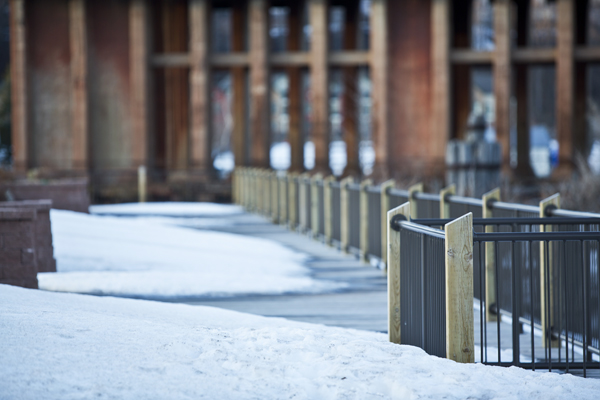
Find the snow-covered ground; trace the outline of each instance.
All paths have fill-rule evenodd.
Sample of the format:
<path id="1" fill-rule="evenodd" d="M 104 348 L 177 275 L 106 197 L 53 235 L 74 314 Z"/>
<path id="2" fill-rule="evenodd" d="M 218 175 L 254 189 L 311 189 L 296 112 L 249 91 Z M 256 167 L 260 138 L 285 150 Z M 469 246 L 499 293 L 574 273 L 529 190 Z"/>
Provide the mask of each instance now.
<path id="1" fill-rule="evenodd" d="M 390 398 L 409 399 L 598 399 L 600 381 L 550 373 L 531 372 L 515 368 L 490 367 L 479 364 L 465 365 L 427 355 L 419 348 L 391 344 L 383 334 L 328 327 L 249 315 L 214 308 L 147 301 L 44 292 L 0 285 L 0 399 L 86 399 L 90 398 L 123 399 L 386 399 Z"/>
<path id="2" fill-rule="evenodd" d="M 341 288 L 341 284 L 314 280 L 309 275 L 309 270 L 303 265 L 306 255 L 295 252 L 269 240 L 225 233 L 202 231 L 166 225 L 159 220 L 90 215 L 66 211 L 51 210 L 51 218 L 54 248 L 58 273 L 38 273 L 39 287 L 45 290 L 149 298 L 159 298 L 225 296 L 252 294 L 310 293 L 335 290 Z M 167 207 L 149 204 L 137 205 L 105 206 L 107 212 L 123 212 L 127 214 L 164 213 Z M 186 215 L 194 208 L 185 206 L 180 208 L 173 206 L 172 215 Z M 224 208 L 214 212 L 240 212 L 238 207 Z M 196 207 L 208 209 L 214 207 L 204 204 Z"/>
<path id="3" fill-rule="evenodd" d="M 151 203 L 131 203 L 104 205 L 93 205 L 89 207 L 90 213 L 97 215 L 116 215 L 139 216 L 146 216 L 150 215 L 157 216 L 182 217 L 196 217 L 213 218 L 236 215 L 244 212 L 242 207 L 237 205 L 197 202 L 155 202 Z"/>

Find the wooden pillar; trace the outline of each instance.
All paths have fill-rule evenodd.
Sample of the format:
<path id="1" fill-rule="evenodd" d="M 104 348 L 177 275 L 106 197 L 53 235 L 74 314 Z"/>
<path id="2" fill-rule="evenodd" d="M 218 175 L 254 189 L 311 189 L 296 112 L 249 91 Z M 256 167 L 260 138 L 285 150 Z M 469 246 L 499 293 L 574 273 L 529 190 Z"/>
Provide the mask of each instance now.
<path id="1" fill-rule="evenodd" d="M 326 0 L 309 0 L 309 19 L 312 29 L 309 61 L 311 74 L 311 79 L 310 88 L 311 94 L 312 116 L 311 126 L 312 132 L 312 139 L 315 149 L 315 165 L 314 170 L 318 172 L 326 172 L 330 171 L 329 162 L 329 92 L 328 87 L 329 83 L 328 76 L 328 30 L 327 15 L 328 5 Z"/>
<path id="2" fill-rule="evenodd" d="M 540 241 L 540 311 L 542 331 L 542 345 L 545 349 L 549 347 L 556 348 L 561 347 L 561 341 L 552 337 L 551 333 L 557 333 L 554 325 L 557 319 L 558 310 L 554 307 L 556 296 L 556 292 L 554 289 L 553 269 L 554 265 L 553 258 L 555 243 Z M 542 218 L 548 217 L 545 213 L 546 207 L 552 206 L 560 209 L 560 194 L 558 193 L 542 200 L 539 204 L 539 216 Z M 540 225 L 540 232 L 552 232 L 552 225 Z"/>
<path id="3" fill-rule="evenodd" d="M 10 5 L 10 51 L 11 85 L 11 116 L 13 159 L 13 167 L 16 172 L 26 172 L 29 166 L 28 145 L 27 72 L 27 57 L 25 11 L 25 0 L 11 0 Z"/>
<path id="4" fill-rule="evenodd" d="M 386 212 L 387 217 L 384 225 L 387 233 L 387 242 L 389 245 L 389 250 L 387 253 L 387 263 L 388 277 L 387 281 L 388 287 L 388 329 L 389 341 L 393 343 L 401 344 L 401 326 L 400 301 L 401 297 L 400 288 L 400 232 L 392 230 L 390 226 L 393 217 L 397 215 L 402 215 L 408 220 L 410 216 L 410 203 L 408 202 Z"/>
<path id="5" fill-rule="evenodd" d="M 371 179 L 366 179 L 361 182 L 360 186 L 359 201 L 360 225 L 359 240 L 362 259 L 365 262 L 369 262 L 368 254 L 369 248 L 369 196 L 367 190 L 373 183 Z"/>
<path id="6" fill-rule="evenodd" d="M 291 163 L 290 170 L 298 172 L 304 171 L 304 138 L 302 128 L 302 97 L 301 70 L 297 67 L 289 67 L 287 70 L 289 82 L 288 99 L 289 125 L 289 140 L 291 151 Z M 302 27 L 301 19 L 302 13 L 302 2 L 297 1 L 290 3 L 290 11 L 288 25 L 289 31 L 287 46 L 287 50 L 291 52 L 295 52 L 300 50 L 300 35 Z"/>
<path id="7" fill-rule="evenodd" d="M 211 162 L 210 155 L 210 104 L 209 100 L 210 72 L 208 61 L 209 52 L 208 25 L 209 6 L 206 0 L 190 0 L 188 13 L 189 17 L 190 41 L 189 48 L 192 63 L 189 76 L 190 82 L 190 110 L 191 114 L 190 123 L 190 168 L 203 172 L 209 170 Z"/>
<path id="8" fill-rule="evenodd" d="M 432 113 L 431 118 L 433 139 L 430 144 L 431 148 L 430 152 L 432 159 L 436 159 L 443 163 L 446 149 L 446 144 L 450 137 L 451 127 L 451 100 L 450 57 L 450 38 L 451 34 L 450 23 L 450 0 L 432 0 L 431 7 L 431 83 Z"/>
<path id="9" fill-rule="evenodd" d="M 327 245 L 332 245 L 331 239 L 333 230 L 332 215 L 332 201 L 331 184 L 336 181 L 334 176 L 331 175 L 324 179 L 323 187 L 324 209 L 324 240 Z"/>
<path id="10" fill-rule="evenodd" d="M 557 137 L 559 144 L 559 165 L 554 175 L 570 174 L 574 165 L 572 136 L 574 124 L 574 69 L 575 9 L 574 0 L 556 0 L 557 29 L 556 90 L 556 121 Z"/>
<path id="11" fill-rule="evenodd" d="M 388 156 L 390 123 L 389 118 L 390 102 L 389 87 L 388 30 L 388 0 L 373 0 L 371 4 L 370 26 L 371 30 L 369 63 L 372 83 L 372 90 L 371 94 L 372 100 L 372 139 L 375 152 L 375 162 L 373 176 L 375 180 L 381 180 L 389 177 L 389 161 Z"/>
<path id="12" fill-rule="evenodd" d="M 148 122 L 149 114 L 148 110 L 149 82 L 149 76 L 148 55 L 149 57 L 148 36 L 149 32 L 148 25 L 148 13 L 146 0 L 133 0 L 130 4 L 129 22 L 130 36 L 130 68 L 131 90 L 132 136 L 133 150 L 132 159 L 135 166 L 146 165 L 148 157 L 148 130 L 149 126 Z"/>
<path id="13" fill-rule="evenodd" d="M 503 169 L 506 170 L 510 167 L 510 112 L 511 78 L 512 69 L 511 50 L 510 23 L 511 19 L 511 0 L 496 0 L 494 3 L 494 17 L 495 49 L 493 63 L 493 73 L 494 89 L 496 112 L 496 131 L 497 139 L 501 146 Z"/>
<path id="14" fill-rule="evenodd" d="M 233 116 L 232 145 L 234 155 L 235 165 L 247 165 L 246 134 L 246 88 L 245 69 L 242 67 L 234 67 L 230 69 L 232 82 L 232 112 Z M 244 5 L 240 3 L 236 3 L 233 8 L 232 23 L 232 52 L 244 52 L 245 26 L 246 14 Z"/>
<path id="15" fill-rule="evenodd" d="M 340 181 L 340 235 L 341 249 L 344 253 L 349 251 L 350 232 L 349 228 L 350 224 L 349 207 L 350 202 L 349 197 L 349 190 L 348 186 L 354 182 L 353 177 L 347 177 Z"/>
<path id="16" fill-rule="evenodd" d="M 344 170 L 344 176 L 362 176 L 359 160 L 359 145 L 360 139 L 358 126 L 359 104 L 358 67 L 347 67 L 343 69 L 343 77 L 344 87 L 342 103 L 343 107 L 343 137 L 346 144 L 347 160 L 347 164 Z M 356 50 L 357 46 L 358 11 L 359 3 L 356 1 L 350 1 L 346 3 L 345 16 L 344 43 L 344 50 L 351 51 Z"/>
<path id="17" fill-rule="evenodd" d="M 269 123 L 269 81 L 267 29 L 268 31 L 267 4 L 266 0 L 250 0 L 248 9 L 249 19 L 249 40 L 250 46 L 249 50 L 250 64 L 250 94 L 251 162 L 254 166 L 269 167 L 270 134 Z"/>
<path id="18" fill-rule="evenodd" d="M 384 182 L 380 186 L 381 193 L 380 194 L 381 216 L 381 242 L 382 246 L 381 253 L 381 257 L 384 262 L 387 262 L 388 244 L 387 240 L 388 236 L 387 221 L 387 214 L 390 209 L 390 198 L 387 192 L 395 186 L 395 180 L 389 180 Z"/>

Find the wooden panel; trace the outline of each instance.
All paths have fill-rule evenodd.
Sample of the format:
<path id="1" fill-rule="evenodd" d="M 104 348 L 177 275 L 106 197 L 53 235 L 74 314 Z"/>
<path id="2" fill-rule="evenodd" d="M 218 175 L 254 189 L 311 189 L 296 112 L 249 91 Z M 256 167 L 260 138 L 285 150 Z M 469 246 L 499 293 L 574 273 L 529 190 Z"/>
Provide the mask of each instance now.
<path id="1" fill-rule="evenodd" d="M 190 42 L 189 46 L 192 62 L 189 78 L 191 123 L 190 130 L 190 163 L 192 168 L 202 170 L 208 168 L 210 163 L 210 135 L 209 131 L 210 121 L 209 92 L 210 78 L 208 64 L 208 5 L 206 0 L 192 0 L 189 4 L 189 12 Z"/>
<path id="2" fill-rule="evenodd" d="M 446 278 L 446 358 L 463 363 L 474 363 L 474 325 L 473 302 L 473 238 L 472 213 L 468 214 L 445 225 L 445 236 L 446 264 L 445 268 Z"/>
<path id="3" fill-rule="evenodd" d="M 557 83 L 556 90 L 556 121 L 557 137 L 559 144 L 559 166 L 554 174 L 569 173 L 573 167 L 573 141 L 572 141 L 574 109 L 574 14 L 575 12 L 573 0 L 557 0 L 557 49 L 556 72 Z"/>
<path id="4" fill-rule="evenodd" d="M 310 62 L 310 70 L 311 74 L 310 81 L 311 104 L 312 108 L 311 124 L 312 134 L 311 138 L 314 144 L 315 150 L 315 171 L 326 172 L 330 170 L 329 163 L 329 87 L 327 58 L 328 44 L 327 3 L 325 0 L 309 0 L 309 20 L 312 27 L 311 39 Z"/>
<path id="5" fill-rule="evenodd" d="M 393 217 L 397 215 L 402 215 L 407 219 L 411 216 L 410 203 L 407 202 L 397 207 L 388 211 L 385 225 L 387 232 L 387 241 L 388 245 L 387 258 L 387 265 L 388 277 L 387 281 L 388 287 L 388 333 L 389 341 L 393 343 L 401 344 L 401 328 L 400 301 L 401 297 L 400 290 L 400 232 L 393 231 L 390 227 L 390 223 Z"/>
<path id="6" fill-rule="evenodd" d="M 494 60 L 493 71 L 494 91 L 496 106 L 496 133 L 497 139 L 501 146 L 502 156 L 502 161 L 505 169 L 509 167 L 510 144 L 510 106 L 511 84 L 511 49 L 510 26 L 511 15 L 510 8 L 511 7 L 510 0 L 496 0 L 494 3 L 494 26 L 496 45 Z"/>
<path id="7" fill-rule="evenodd" d="M 451 127 L 451 101 L 450 62 L 450 4 L 449 0 L 432 0 L 431 19 L 432 41 L 431 54 L 432 68 L 431 72 L 432 102 L 432 113 L 431 118 L 433 139 L 430 144 L 432 147 L 431 155 L 435 157 L 445 157 L 446 144 L 450 137 Z"/>
<path id="8" fill-rule="evenodd" d="M 353 177 L 346 177 L 340 181 L 340 234 L 341 250 L 346 253 L 349 252 L 349 247 L 350 233 L 349 226 L 350 228 L 349 203 L 349 190 L 348 186 L 354 183 Z"/>
<path id="9" fill-rule="evenodd" d="M 359 239 L 361 255 L 364 262 L 369 262 L 368 254 L 369 244 L 369 198 L 367 188 L 372 185 L 373 181 L 370 179 L 366 179 L 361 182 L 360 187 L 359 201 L 360 225 Z"/>
<path id="10" fill-rule="evenodd" d="M 10 5 L 10 57 L 11 79 L 11 115 L 13 162 L 14 169 L 18 172 L 23 172 L 27 170 L 29 166 L 28 153 L 28 139 L 27 80 L 27 59 L 25 9 L 24 0 L 11 0 Z"/>
<path id="11" fill-rule="evenodd" d="M 250 0 L 248 9 L 249 19 L 250 51 L 250 119 L 251 161 L 254 166 L 269 167 L 270 136 L 269 117 L 269 72 L 267 62 L 268 53 L 267 32 L 268 27 L 267 10 L 266 0 Z"/>
<path id="12" fill-rule="evenodd" d="M 370 18 L 371 34 L 370 47 L 371 45 L 370 67 L 372 86 L 371 96 L 372 100 L 372 139 L 375 152 L 375 164 L 373 174 L 374 179 L 380 179 L 388 177 L 389 171 L 388 153 L 390 124 L 389 119 L 389 89 L 388 30 L 387 24 L 388 0 L 374 0 L 371 5 L 371 14 Z"/>
<path id="13" fill-rule="evenodd" d="M 149 94 L 148 85 L 149 81 L 148 60 L 148 12 L 145 0 L 135 0 L 130 3 L 130 57 L 131 79 L 131 94 L 132 132 L 133 136 L 132 157 L 134 165 L 146 165 L 148 161 L 148 98 Z"/>

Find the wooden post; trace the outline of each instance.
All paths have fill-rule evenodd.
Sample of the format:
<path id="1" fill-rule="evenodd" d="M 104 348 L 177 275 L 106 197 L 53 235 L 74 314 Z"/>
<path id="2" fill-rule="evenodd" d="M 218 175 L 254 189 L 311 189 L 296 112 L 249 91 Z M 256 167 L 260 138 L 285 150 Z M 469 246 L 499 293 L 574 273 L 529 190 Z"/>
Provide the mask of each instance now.
<path id="1" fill-rule="evenodd" d="M 387 236 L 386 241 L 388 244 L 387 256 L 388 284 L 388 331 L 389 341 L 393 343 L 401 344 L 400 295 L 400 232 L 390 229 L 390 224 L 394 216 L 403 214 L 406 219 L 410 219 L 410 203 L 408 202 L 386 212 L 386 220 L 384 225 L 386 230 Z"/>
<path id="2" fill-rule="evenodd" d="M 277 224 L 279 221 L 279 213 L 280 205 L 279 200 L 280 198 L 279 193 L 277 172 L 272 170 L 270 179 L 271 183 L 271 200 L 272 210 L 271 208 L 272 222 Z"/>
<path id="3" fill-rule="evenodd" d="M 382 260 L 387 263 L 387 253 L 388 249 L 387 240 L 388 236 L 387 223 L 387 212 L 391 209 L 390 204 L 390 198 L 388 194 L 388 190 L 394 188 L 395 184 L 395 180 L 389 180 L 382 183 L 380 187 L 381 189 L 380 199 L 381 209 L 381 244 L 382 242 L 381 254 Z"/>
<path id="4" fill-rule="evenodd" d="M 331 175 L 324 180 L 324 230 L 325 242 L 328 246 L 332 244 L 331 239 L 333 230 L 332 217 L 332 195 L 331 184 L 335 181 L 335 177 Z"/>
<path id="5" fill-rule="evenodd" d="M 72 169 L 85 172 L 88 168 L 88 108 L 87 63 L 87 31 L 86 4 L 84 0 L 69 0 L 69 28 L 71 59 L 71 108 L 72 160 Z M 134 19 L 137 3 L 131 3 L 132 23 L 132 29 L 135 23 Z M 139 143 L 134 140 L 134 149 L 145 148 L 145 142 Z M 138 111 L 134 100 L 132 112 Z M 147 160 L 134 158 L 134 162 L 143 162 Z M 132 99 L 136 98 L 136 92 L 132 90 Z M 132 30 L 132 41 L 137 38 Z M 132 80 L 140 77 L 132 75 Z M 134 117 L 134 126 L 137 121 Z M 136 88 L 135 81 L 132 86 Z M 143 52 L 143 48 L 138 52 Z"/>
<path id="6" fill-rule="evenodd" d="M 314 171 L 319 172 L 325 172 L 330 170 L 329 163 L 329 94 L 328 65 L 327 61 L 328 55 L 328 32 L 327 13 L 328 9 L 326 0 L 309 0 L 309 20 L 312 29 L 309 62 L 311 77 L 310 89 L 311 95 L 312 119 L 311 123 L 312 139 L 315 149 L 315 162 Z"/>
<path id="7" fill-rule="evenodd" d="M 286 225 L 288 221 L 288 203 L 287 184 L 288 174 L 284 173 L 283 177 L 279 177 L 279 223 L 282 225 Z"/>
<path id="8" fill-rule="evenodd" d="M 411 204 L 411 219 L 415 219 L 419 217 L 418 214 L 418 205 L 414 198 L 413 199 L 414 193 L 421 192 L 423 192 L 424 188 L 424 187 L 423 183 L 418 183 L 413 185 L 408 189 L 409 197 L 409 201 Z"/>
<path id="9" fill-rule="evenodd" d="M 440 218 L 451 218 L 450 208 L 450 204 L 446 200 L 447 196 L 455 195 L 456 191 L 456 186 L 457 185 L 453 184 L 445 188 L 440 191 Z"/>
<path id="10" fill-rule="evenodd" d="M 267 2 L 263 0 L 250 0 L 248 4 L 249 24 L 249 47 L 250 69 L 250 124 L 251 128 L 250 137 L 252 163 L 256 166 L 268 167 L 269 163 L 270 132 L 269 119 L 269 84 L 268 55 L 268 33 Z"/>
<path id="11" fill-rule="evenodd" d="M 297 199 L 296 195 L 297 189 L 297 180 L 298 174 L 294 172 L 288 173 L 288 186 L 289 202 L 288 200 L 289 208 L 288 212 L 289 216 L 289 229 L 294 230 L 298 224 L 297 213 Z"/>
<path id="12" fill-rule="evenodd" d="M 431 141 L 432 153 L 441 161 L 445 155 L 446 144 L 450 137 L 451 117 L 452 113 L 451 98 L 450 57 L 450 43 L 451 31 L 450 24 L 451 0 L 431 0 L 431 82 L 432 114 L 431 118 L 432 124 L 431 132 L 436 139 Z M 415 216 L 416 212 L 411 201 L 411 211 Z"/>
<path id="13" fill-rule="evenodd" d="M 510 142 L 510 107 L 512 70 L 511 47 L 511 0 L 496 0 L 493 5 L 495 41 L 495 49 L 493 59 L 493 75 L 496 115 L 496 133 L 497 139 L 501 146 L 502 156 L 502 162 L 505 170 L 509 168 Z"/>
<path id="14" fill-rule="evenodd" d="M 573 168 L 573 141 L 575 77 L 574 71 L 575 21 L 575 0 L 556 0 L 556 14 L 557 18 L 556 25 L 557 38 L 556 77 L 557 81 L 556 88 L 556 133 L 559 144 L 559 166 L 555 173 L 564 177 L 568 177 Z"/>
<path id="15" fill-rule="evenodd" d="M 368 262 L 369 237 L 368 233 L 369 225 L 369 197 L 367 191 L 368 187 L 372 185 L 372 179 L 366 179 L 361 182 L 360 189 L 360 203 L 359 201 L 360 209 L 360 248 L 363 262 Z"/>
<path id="16" fill-rule="evenodd" d="M 348 177 L 341 180 L 340 185 L 340 198 L 341 202 L 340 207 L 340 232 L 341 250 L 348 253 L 349 239 L 349 227 L 350 223 L 349 218 L 349 190 L 348 186 L 354 182 L 354 177 Z"/>
<path id="17" fill-rule="evenodd" d="M 372 135 L 375 154 L 375 163 L 373 177 L 384 179 L 389 176 L 389 161 L 388 157 L 389 137 L 389 112 L 390 108 L 389 89 L 390 84 L 389 80 L 388 17 L 388 0 L 373 0 L 371 4 L 370 25 L 371 33 L 369 63 L 372 82 L 372 112 Z"/>
<path id="18" fill-rule="evenodd" d="M 142 203 L 146 202 L 147 192 L 147 180 L 146 167 L 142 165 L 138 167 L 138 200 L 141 204 Z"/>
<path id="19" fill-rule="evenodd" d="M 13 165 L 16 172 L 26 172 L 29 167 L 28 119 L 29 119 L 28 107 L 27 62 L 27 31 L 25 13 L 25 0 L 11 0 L 10 5 L 10 62 L 11 84 L 11 126 L 13 157 Z"/>
<path id="20" fill-rule="evenodd" d="M 311 182 L 311 229 L 313 234 L 313 238 L 318 238 L 319 228 L 319 223 L 318 200 L 318 190 L 317 181 L 322 181 L 323 177 L 322 173 L 317 173 L 312 177 Z"/>
<path id="21" fill-rule="evenodd" d="M 249 180 L 249 191 L 250 195 L 249 200 L 249 210 L 254 213 L 256 201 L 256 192 L 255 177 L 254 168 L 250 168 L 248 176 Z"/>
<path id="22" fill-rule="evenodd" d="M 548 347 L 557 348 L 561 346 L 560 340 L 554 339 L 550 336 L 554 327 L 555 321 L 555 311 L 552 302 L 555 296 L 553 277 L 553 252 L 554 244 L 549 241 L 547 250 L 548 256 L 546 259 L 546 244 L 543 240 L 540 244 L 540 271 L 541 325 L 544 333 L 542 342 L 544 348 Z M 539 202 L 539 206 L 540 218 L 548 217 L 545 212 L 547 207 L 552 206 L 560 209 L 560 194 L 557 193 Z M 540 225 L 540 232 L 552 232 L 552 226 L 550 225 Z"/>
<path id="23" fill-rule="evenodd" d="M 191 66 L 189 75 L 190 85 L 190 141 L 189 146 L 191 167 L 202 171 L 210 169 L 210 104 L 209 100 L 210 70 L 208 65 L 209 51 L 208 29 L 209 23 L 209 5 L 207 0 L 189 0 L 189 45 L 191 60 Z"/>
<path id="24" fill-rule="evenodd" d="M 445 248 L 446 252 L 445 261 L 446 287 L 446 357 L 457 362 L 474 363 L 474 333 L 473 292 L 473 236 L 472 213 L 469 213 L 445 225 Z"/>
<path id="25" fill-rule="evenodd" d="M 495 306 L 497 301 L 496 286 L 496 267 L 495 244 L 491 242 L 486 242 L 485 246 L 485 304 L 486 318 L 487 322 L 493 322 L 501 318 L 499 312 L 493 313 L 492 310 L 492 306 Z M 493 213 L 492 208 L 489 206 L 492 201 L 500 201 L 500 188 L 496 188 L 486 193 L 482 197 L 482 214 L 483 218 L 493 218 Z M 486 226 L 485 231 L 489 233 L 494 232 L 494 226 Z"/>
<path id="26" fill-rule="evenodd" d="M 308 224 L 307 221 L 308 216 L 306 210 L 308 205 L 307 202 L 307 180 L 310 179 L 308 173 L 304 173 L 299 176 L 298 184 L 299 198 L 299 228 L 301 232 L 306 232 Z"/>

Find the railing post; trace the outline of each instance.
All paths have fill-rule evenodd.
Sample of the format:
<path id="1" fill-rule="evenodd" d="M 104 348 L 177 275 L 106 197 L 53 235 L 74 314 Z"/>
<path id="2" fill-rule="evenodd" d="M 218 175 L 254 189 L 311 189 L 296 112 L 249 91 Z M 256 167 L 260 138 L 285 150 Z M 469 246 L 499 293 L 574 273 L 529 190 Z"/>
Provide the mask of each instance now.
<path id="1" fill-rule="evenodd" d="M 457 362 L 474 363 L 474 325 L 473 302 L 473 236 L 472 213 L 469 213 L 445 225 L 445 251 L 446 297 L 446 357 Z"/>
<path id="2" fill-rule="evenodd" d="M 540 241 L 540 273 L 541 317 L 541 325 L 544 333 L 542 342 L 544 348 L 550 347 L 555 348 L 560 347 L 560 340 L 555 339 L 551 336 L 555 323 L 555 311 L 552 304 L 555 294 L 553 282 L 553 250 L 554 244 L 550 242 L 547 244 L 548 248 L 546 250 L 546 242 Z M 560 208 L 560 194 L 557 193 L 539 202 L 539 216 L 542 218 L 548 217 L 546 211 L 548 207 L 556 208 Z M 552 232 L 552 225 L 540 225 L 540 232 Z M 549 255 L 546 259 L 546 253 Z"/>
<path id="3" fill-rule="evenodd" d="M 333 225 L 332 222 L 332 200 L 331 185 L 335 180 L 334 176 L 331 175 L 324 179 L 323 185 L 324 191 L 324 230 L 325 242 L 327 245 L 331 245 L 332 241 L 331 241 Z"/>
<path id="4" fill-rule="evenodd" d="M 423 183 L 418 183 L 413 185 L 408 189 L 409 197 L 409 201 L 411 204 L 411 219 L 414 219 L 418 218 L 418 205 L 417 201 L 413 197 L 415 192 L 422 192 L 424 191 L 424 187 Z"/>
<path id="5" fill-rule="evenodd" d="M 277 171 L 272 171 L 270 176 L 271 190 L 270 192 L 271 196 L 271 214 L 272 222 L 276 224 L 279 222 L 279 211 L 280 207 L 279 200 L 279 184 L 278 180 Z"/>
<path id="6" fill-rule="evenodd" d="M 388 247 L 387 255 L 388 285 L 388 333 L 389 341 L 393 343 L 401 344 L 401 329 L 400 306 L 400 232 L 391 229 L 391 222 L 393 217 L 397 215 L 403 215 L 407 220 L 410 216 L 410 202 L 407 202 L 386 212 L 386 219 L 384 224 L 386 231 Z"/>
<path id="7" fill-rule="evenodd" d="M 251 212 L 255 212 L 256 200 L 256 195 L 255 174 L 255 168 L 251 168 L 249 172 L 249 191 L 250 195 L 249 200 L 250 200 L 249 209 Z"/>
<path id="8" fill-rule="evenodd" d="M 311 179 L 311 228 L 314 240 L 318 238 L 319 228 L 319 213 L 318 204 L 319 206 L 318 197 L 318 189 L 317 182 L 322 180 L 324 176 L 320 173 L 316 173 Z"/>
<path id="9" fill-rule="evenodd" d="M 247 168 L 243 168 L 241 172 L 241 176 L 242 180 L 241 184 L 242 190 L 241 200 L 242 200 L 241 204 L 247 211 L 248 207 L 248 185 L 247 181 L 248 179 L 247 172 L 248 174 Z"/>
<path id="10" fill-rule="evenodd" d="M 453 184 L 445 188 L 440 191 L 440 218 L 444 219 L 451 218 L 450 208 L 450 204 L 446 201 L 446 197 L 451 195 L 455 195 L 456 191 L 456 186 L 457 185 Z"/>
<path id="11" fill-rule="evenodd" d="M 354 182 L 353 177 L 347 177 L 342 179 L 340 183 L 340 234 L 341 250 L 348 253 L 349 237 L 349 190 L 348 186 Z"/>
<path id="12" fill-rule="evenodd" d="M 263 177 L 264 202 L 264 214 L 267 218 L 271 215 L 271 203 L 272 197 L 270 194 L 271 187 L 270 180 L 270 171 L 264 168 L 262 177 Z"/>
<path id="13" fill-rule="evenodd" d="M 147 170 L 145 166 L 141 164 L 138 168 L 138 200 L 141 204 L 146 202 L 147 192 Z"/>
<path id="14" fill-rule="evenodd" d="M 501 318 L 499 311 L 493 312 L 491 308 L 496 306 L 497 299 L 496 288 L 496 267 L 495 244 L 491 242 L 485 242 L 485 301 L 486 321 L 490 322 L 494 322 Z M 482 196 L 482 218 L 493 218 L 493 211 L 491 206 L 494 201 L 500 201 L 500 188 L 496 188 L 486 193 Z M 486 226 L 485 231 L 489 233 L 494 231 L 494 226 Z"/>
<path id="15" fill-rule="evenodd" d="M 359 236 L 361 255 L 363 261 L 368 263 L 368 257 L 369 237 L 368 233 L 369 225 L 369 197 L 367 191 L 368 187 L 372 185 L 372 179 L 366 179 L 361 182 L 360 189 L 359 199 L 360 213 L 360 231 Z"/>
<path id="16" fill-rule="evenodd" d="M 288 217 L 287 213 L 288 209 L 287 188 L 287 178 L 288 176 L 286 171 L 283 176 L 279 177 L 279 223 L 286 226 Z"/>
<path id="17" fill-rule="evenodd" d="M 289 226 L 290 230 L 294 230 L 298 224 L 297 215 L 297 199 L 296 195 L 297 185 L 296 181 L 298 176 L 298 174 L 294 172 L 288 174 L 288 195 L 289 197 L 288 202 L 289 208 L 288 212 L 289 220 Z"/>
<path id="18" fill-rule="evenodd" d="M 388 211 L 391 209 L 390 204 L 390 197 L 387 191 L 395 186 L 395 180 L 392 179 L 382 183 L 380 187 L 381 191 L 380 197 L 381 211 L 381 242 L 382 246 L 381 250 L 382 260 L 387 263 L 387 258 L 388 244 L 387 240 L 388 236 L 387 221 L 388 220 L 387 215 Z"/>
<path id="19" fill-rule="evenodd" d="M 308 227 L 307 220 L 308 216 L 306 211 L 307 207 L 307 181 L 309 178 L 309 173 L 304 173 L 299 176 L 298 180 L 299 200 L 299 227 L 301 232 L 306 232 Z"/>

